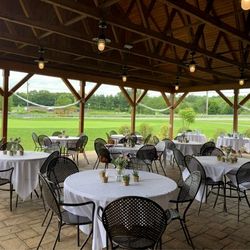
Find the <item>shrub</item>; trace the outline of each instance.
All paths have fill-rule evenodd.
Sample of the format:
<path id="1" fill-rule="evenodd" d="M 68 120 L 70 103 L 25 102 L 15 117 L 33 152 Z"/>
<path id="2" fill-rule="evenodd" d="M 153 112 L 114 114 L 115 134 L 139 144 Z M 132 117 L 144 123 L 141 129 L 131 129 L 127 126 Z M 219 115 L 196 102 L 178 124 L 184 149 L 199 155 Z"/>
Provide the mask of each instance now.
<path id="1" fill-rule="evenodd" d="M 160 128 L 159 133 L 157 134 L 160 139 L 168 138 L 168 132 L 169 128 L 168 125 L 162 125 Z"/>
<path id="2" fill-rule="evenodd" d="M 119 128 L 118 129 L 118 133 L 120 134 L 124 134 L 125 135 L 130 133 L 130 127 L 128 125 L 124 125 Z"/>
<path id="3" fill-rule="evenodd" d="M 227 131 L 225 129 L 221 128 L 217 128 L 215 131 L 214 136 L 213 134 L 213 138 L 216 142 L 218 136 L 220 136 L 222 134 L 227 134 Z"/>
<path id="4" fill-rule="evenodd" d="M 196 113 L 195 112 L 193 109 L 194 108 L 186 108 L 181 110 L 180 110 L 178 114 L 179 114 L 180 118 L 181 118 L 183 123 L 183 127 L 189 127 L 189 125 L 195 122 Z"/>
<path id="5" fill-rule="evenodd" d="M 244 131 L 244 135 L 249 138 L 250 136 L 250 129 L 248 129 Z"/>
<path id="6" fill-rule="evenodd" d="M 145 123 L 141 123 L 143 124 L 140 124 L 139 129 L 139 133 L 144 137 L 142 138 L 146 138 L 148 136 L 146 135 L 152 134 L 153 130 L 153 128 L 149 125 Z"/>

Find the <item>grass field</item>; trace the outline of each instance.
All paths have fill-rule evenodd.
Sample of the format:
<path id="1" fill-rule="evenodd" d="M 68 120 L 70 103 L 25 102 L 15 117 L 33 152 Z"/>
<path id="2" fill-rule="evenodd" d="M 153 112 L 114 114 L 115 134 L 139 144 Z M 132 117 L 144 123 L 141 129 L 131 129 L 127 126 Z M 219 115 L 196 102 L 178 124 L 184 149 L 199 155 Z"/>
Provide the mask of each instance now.
<path id="1" fill-rule="evenodd" d="M 34 131 L 38 134 L 43 134 L 50 135 L 57 130 L 65 130 L 68 135 L 78 135 L 78 118 L 13 118 L 9 118 L 8 123 L 8 138 L 15 137 L 21 137 L 22 144 L 26 150 L 33 150 L 33 142 L 30 134 Z M 130 126 L 130 118 L 118 117 L 114 117 L 107 118 L 86 118 L 85 123 L 85 132 L 89 137 L 89 141 L 87 145 L 87 150 L 93 150 L 93 140 L 98 137 L 106 138 L 106 132 L 108 132 L 112 129 L 116 130 L 120 127 L 124 125 Z M 190 125 L 190 129 L 195 129 L 199 130 L 209 138 L 215 137 L 214 136 L 216 129 L 223 129 L 230 133 L 232 132 L 232 123 L 233 125 L 232 117 L 227 117 L 215 116 L 210 118 L 197 118 L 194 124 Z M 153 134 L 157 135 L 160 128 L 164 124 L 168 125 L 168 116 L 159 118 L 153 117 L 136 118 L 136 131 L 142 122 L 150 125 L 153 129 Z M 250 118 L 239 118 L 239 132 L 243 133 L 246 129 L 250 128 L 249 124 Z M 178 130 L 182 127 L 182 121 L 178 119 L 175 119 L 174 128 L 174 135 L 176 135 Z"/>

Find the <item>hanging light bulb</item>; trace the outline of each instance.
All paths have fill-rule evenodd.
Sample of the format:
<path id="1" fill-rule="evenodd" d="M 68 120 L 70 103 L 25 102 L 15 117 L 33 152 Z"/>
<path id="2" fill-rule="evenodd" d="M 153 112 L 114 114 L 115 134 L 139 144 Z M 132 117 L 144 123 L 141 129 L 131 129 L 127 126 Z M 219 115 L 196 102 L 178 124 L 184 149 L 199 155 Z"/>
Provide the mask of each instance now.
<path id="1" fill-rule="evenodd" d="M 40 55 L 38 59 L 34 61 L 38 63 L 38 68 L 42 70 L 43 68 L 44 70 L 45 64 L 49 61 L 45 61 L 43 56 L 44 52 L 45 52 L 43 48 L 40 48 L 39 51 Z"/>
<path id="2" fill-rule="evenodd" d="M 98 38 L 98 43 L 97 41 L 98 49 L 98 50 L 102 52 L 103 51 L 104 51 L 106 43 L 105 39 L 101 38 Z"/>
<path id="3" fill-rule="evenodd" d="M 239 85 L 242 86 L 245 84 L 245 80 L 246 80 L 244 77 L 244 68 L 240 68 L 240 74 Z"/>
<path id="4" fill-rule="evenodd" d="M 175 89 L 176 91 L 179 90 L 179 86 L 178 81 L 175 85 Z"/>
<path id="5" fill-rule="evenodd" d="M 192 73 L 194 73 L 196 69 L 196 62 L 195 62 L 193 57 L 195 53 L 196 52 L 191 52 L 191 60 L 188 66 L 189 66 L 189 71 Z"/>
<path id="6" fill-rule="evenodd" d="M 127 67 L 125 66 L 123 66 L 122 73 L 122 81 L 125 82 L 127 81 Z"/>
<path id="7" fill-rule="evenodd" d="M 241 0 L 241 8 L 244 10 L 249 10 L 250 8 L 250 0 Z"/>

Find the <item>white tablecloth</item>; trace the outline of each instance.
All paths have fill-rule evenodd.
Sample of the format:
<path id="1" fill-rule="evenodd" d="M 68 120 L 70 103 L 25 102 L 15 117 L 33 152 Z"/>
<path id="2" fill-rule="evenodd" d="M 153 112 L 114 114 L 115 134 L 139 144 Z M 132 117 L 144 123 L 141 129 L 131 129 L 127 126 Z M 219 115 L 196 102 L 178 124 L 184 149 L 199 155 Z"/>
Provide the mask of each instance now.
<path id="1" fill-rule="evenodd" d="M 187 132 L 186 131 L 185 136 L 189 141 L 199 142 L 203 144 L 207 141 L 207 139 L 205 135 L 203 134 L 201 134 L 193 132 Z M 177 134 L 180 135 L 182 134 Z"/>
<path id="2" fill-rule="evenodd" d="M 176 146 L 176 148 L 180 150 L 183 154 L 184 155 L 191 155 L 195 154 L 197 155 L 200 151 L 201 146 L 204 144 L 200 142 L 190 141 L 187 143 L 181 142 L 177 142 L 179 141 L 174 140 L 174 142 Z"/>
<path id="3" fill-rule="evenodd" d="M 70 136 L 66 138 L 66 137 L 51 136 L 49 137 L 53 143 L 59 142 L 57 143 L 59 143 L 61 147 L 74 147 L 79 138 L 80 137 L 74 136 Z"/>
<path id="4" fill-rule="evenodd" d="M 231 146 L 233 150 L 238 151 L 243 147 L 245 143 L 249 142 L 249 138 L 238 138 L 223 136 L 225 137 L 220 136 L 217 138 L 216 147 L 220 148 L 222 146 Z"/>
<path id="5" fill-rule="evenodd" d="M 49 154 L 42 152 L 24 152 L 24 156 L 16 156 L 18 155 L 13 156 L 3 155 L 3 151 L 0 151 L 0 169 L 3 170 L 12 167 L 14 168 L 12 179 L 14 188 L 16 192 L 23 200 L 26 199 L 37 186 L 38 184 L 38 174 L 43 163 Z M 1 174 L 2 177 L 7 177 L 5 176 Z"/>
<path id="6" fill-rule="evenodd" d="M 177 187 L 176 183 L 171 179 L 157 174 L 141 171 L 139 172 L 140 182 L 134 183 L 132 179 L 129 186 L 125 186 L 120 182 L 116 182 L 116 170 L 107 170 L 109 177 L 109 183 L 102 183 L 99 176 L 99 170 L 93 170 L 85 171 L 71 175 L 64 181 L 64 199 L 66 203 L 72 202 L 74 203 L 85 202 L 91 200 L 95 201 L 96 207 L 100 206 L 104 207 L 112 201 L 120 197 L 133 195 L 136 196 L 141 196 L 150 198 L 158 203 L 165 209 L 168 207 L 168 201 L 173 198 L 174 192 L 173 192 Z M 105 230 L 100 220 L 95 215 L 92 248 L 94 250 L 99 250 L 105 247 L 106 243 L 106 237 Z M 67 207 L 68 210 L 75 214 L 90 216 L 89 212 L 83 208 Z M 127 173 L 131 173 L 131 171 L 127 169 Z"/>
<path id="7" fill-rule="evenodd" d="M 111 135 L 110 137 L 113 141 L 114 139 L 115 144 L 117 144 L 118 143 L 120 139 L 124 138 L 126 137 L 122 134 L 113 134 L 115 135 Z M 142 142 L 143 137 L 140 135 L 136 135 L 138 142 Z"/>
<path id="8" fill-rule="evenodd" d="M 116 145 L 111 146 L 113 147 L 109 147 L 109 150 L 112 155 L 112 153 L 115 154 L 119 153 L 124 154 L 128 154 L 128 153 L 132 154 L 136 154 L 137 152 L 143 145 L 136 145 L 133 147 L 125 147 L 121 145 L 123 144 L 118 144 Z"/>

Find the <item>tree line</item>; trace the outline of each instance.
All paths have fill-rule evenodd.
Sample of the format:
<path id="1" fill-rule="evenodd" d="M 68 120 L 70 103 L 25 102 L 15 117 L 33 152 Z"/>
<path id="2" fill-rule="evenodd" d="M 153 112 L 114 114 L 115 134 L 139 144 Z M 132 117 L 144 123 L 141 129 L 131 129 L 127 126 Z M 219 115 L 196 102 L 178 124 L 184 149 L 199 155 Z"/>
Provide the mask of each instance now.
<path id="1" fill-rule="evenodd" d="M 107 95 L 109 96 L 101 95 L 94 95 L 90 98 L 86 104 L 86 108 L 94 110 L 107 110 L 117 112 L 130 112 L 130 107 L 126 99 L 121 92 L 120 92 L 115 95 Z M 22 97 L 38 104 L 49 106 L 62 106 L 73 103 L 76 101 L 74 97 L 71 93 L 54 93 L 44 90 L 42 91 L 31 91 L 27 94 L 28 93 L 17 93 Z M 139 105 L 137 107 L 137 113 L 142 114 L 168 114 L 170 111 L 159 112 L 163 109 L 166 109 L 166 104 L 162 97 L 162 96 L 157 97 L 153 97 L 146 95 L 141 102 L 144 105 L 152 109 L 149 109 Z M 181 103 L 176 110 L 176 113 L 183 109 L 187 108 L 191 108 L 198 114 L 206 114 L 206 103 L 207 101 L 206 96 L 198 96 L 190 94 Z M 217 96 L 213 96 L 208 98 L 208 114 L 233 114 L 233 108 L 228 105 L 221 97 Z M 9 99 L 9 106 L 10 110 L 14 107 L 24 107 L 28 104 L 19 98 L 15 95 L 12 95 Z M 238 112 L 244 114 L 244 113 L 248 114 L 250 112 L 241 108 Z M 247 102 L 244 106 L 250 109 L 250 102 Z M 233 102 L 233 96 L 228 98 Z M 239 99 L 240 100 L 244 98 L 244 96 L 240 96 Z M 0 98 L 0 105 L 2 102 L 2 98 Z"/>

